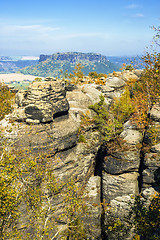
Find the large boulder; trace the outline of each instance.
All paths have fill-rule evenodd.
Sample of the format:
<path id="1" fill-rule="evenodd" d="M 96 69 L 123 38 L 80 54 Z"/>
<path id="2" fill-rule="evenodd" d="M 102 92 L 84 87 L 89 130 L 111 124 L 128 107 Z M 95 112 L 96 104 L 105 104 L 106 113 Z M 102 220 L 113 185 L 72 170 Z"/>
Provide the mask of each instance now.
<path id="1" fill-rule="evenodd" d="M 123 71 L 122 74 L 122 79 L 125 81 L 137 81 L 139 77 L 141 74 L 140 70 L 139 72 L 137 71 L 133 71 L 125 70 L 127 71 Z"/>
<path id="2" fill-rule="evenodd" d="M 124 87 L 126 85 L 125 81 L 120 78 L 116 77 L 109 77 L 108 79 L 107 77 L 106 86 L 107 86 L 111 88 L 118 89 Z"/>
<path id="3" fill-rule="evenodd" d="M 138 172 L 140 162 L 139 155 L 140 157 L 140 152 L 135 150 L 136 151 L 129 151 L 114 153 L 111 155 L 105 157 L 105 161 L 103 163 L 103 167 L 104 171 L 110 174 L 114 174 L 113 175 L 117 174 L 121 174 L 123 173 L 136 171 Z"/>
<path id="4" fill-rule="evenodd" d="M 160 122 L 160 103 L 156 103 L 152 108 L 150 112 L 150 116 L 152 120 Z"/>
<path id="5" fill-rule="evenodd" d="M 15 98 L 15 103 L 19 106 L 17 107 L 22 107 L 23 106 L 23 102 L 27 95 L 27 90 L 19 90 L 16 95 Z"/>
<path id="6" fill-rule="evenodd" d="M 50 154 L 53 154 L 58 151 L 71 148 L 76 145 L 76 144 L 78 140 L 77 136 L 79 125 L 74 120 L 71 115 L 69 116 L 59 120 L 55 119 L 53 122 L 46 124 L 36 124 L 27 125 L 29 124 L 21 125 L 21 123 L 15 123 L 14 129 L 18 124 L 17 136 L 16 134 L 14 142 L 17 148 L 30 149 L 28 148 L 35 150 L 33 151 L 37 151 L 50 152 Z"/>
<path id="7" fill-rule="evenodd" d="M 158 152 L 153 152 L 155 153 L 151 152 L 146 154 L 144 160 L 144 164 L 145 168 L 143 172 L 143 189 L 151 187 L 159 187 L 160 185 L 160 154 L 157 149 L 157 151 Z M 153 149 L 155 150 L 157 148 L 156 145 Z"/>
<path id="8" fill-rule="evenodd" d="M 138 192 L 138 183 L 137 179 L 139 175 L 137 172 L 124 173 L 119 175 L 112 175 L 105 172 L 103 172 L 102 177 L 103 184 L 102 186 L 103 196 L 106 201 L 110 203 L 110 201 L 116 198 L 121 196 L 133 194 L 135 196 Z"/>
<path id="9" fill-rule="evenodd" d="M 19 92 L 16 97 L 16 103 L 17 103 L 19 107 L 23 107 L 25 112 L 26 118 L 26 122 L 31 123 L 45 122 L 49 122 L 53 120 L 55 117 L 67 114 L 69 109 L 69 105 L 67 100 L 66 97 L 66 92 L 64 87 L 62 81 L 50 78 L 45 81 L 38 82 L 38 81 L 33 82 L 29 87 L 27 92 Z"/>
<path id="10" fill-rule="evenodd" d="M 151 151 L 156 153 L 160 153 L 160 143 L 157 144 L 151 147 Z"/>
<path id="11" fill-rule="evenodd" d="M 135 145 L 141 143 L 143 139 L 143 136 L 140 132 L 140 131 L 132 129 L 124 129 L 122 133 L 120 135 L 127 143 L 131 145 Z"/>

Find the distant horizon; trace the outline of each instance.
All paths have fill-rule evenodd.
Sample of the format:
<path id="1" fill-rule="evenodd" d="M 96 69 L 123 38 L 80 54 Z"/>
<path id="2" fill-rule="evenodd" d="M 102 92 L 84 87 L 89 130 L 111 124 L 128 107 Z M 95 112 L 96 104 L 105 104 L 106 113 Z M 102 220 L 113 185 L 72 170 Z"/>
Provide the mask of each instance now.
<path id="1" fill-rule="evenodd" d="M 38 56 L 42 53 L 47 54 L 59 52 L 89 52 L 98 53 L 107 56 L 131 56 L 142 55 L 145 51 L 152 43 L 152 39 L 155 33 L 151 26 L 160 26 L 160 17 L 159 13 L 160 5 L 160 0 L 117 0 L 113 1 L 99 0 L 83 0 L 79 1 L 71 0 L 62 0 L 56 1 L 48 0 L 44 1 L 40 0 L 29 0 L 25 1 L 17 0 L 16 1 L 8 0 L 6 1 L 0 1 L 0 55 L 19 56 L 25 55 L 30 56 Z"/>
<path id="2" fill-rule="evenodd" d="M 39 58 L 41 54 L 42 55 L 51 55 L 59 53 L 63 54 L 64 53 L 83 53 L 88 54 L 93 53 L 91 54 L 96 54 L 108 57 L 140 57 L 144 55 L 142 54 L 138 54 L 128 55 L 130 54 L 126 55 L 107 55 L 96 52 L 88 52 L 72 51 L 62 52 L 56 51 L 58 52 L 51 53 L 47 54 L 49 53 L 41 53 L 38 55 L 29 55 L 25 54 L 19 55 L 0 55 L 0 57 L 19 57 L 24 58 L 23 60 L 29 60 L 26 58 L 32 57 L 30 58 L 32 59 L 28 59 L 31 60 L 33 59 L 31 58 Z M 37 59 L 34 59 L 32 60 L 36 60 Z"/>

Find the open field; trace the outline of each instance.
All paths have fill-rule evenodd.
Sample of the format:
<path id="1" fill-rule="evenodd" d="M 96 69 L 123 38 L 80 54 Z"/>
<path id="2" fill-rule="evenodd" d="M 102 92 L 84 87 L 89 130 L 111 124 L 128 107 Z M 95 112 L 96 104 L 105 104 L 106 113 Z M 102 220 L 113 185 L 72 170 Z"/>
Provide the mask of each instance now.
<path id="1" fill-rule="evenodd" d="M 27 75 L 26 75 L 19 73 L 12 73 L 10 74 L 0 74 L 0 82 L 10 83 L 12 81 L 23 82 L 24 80 L 28 80 L 33 81 L 36 77 L 37 79 L 37 76 Z"/>

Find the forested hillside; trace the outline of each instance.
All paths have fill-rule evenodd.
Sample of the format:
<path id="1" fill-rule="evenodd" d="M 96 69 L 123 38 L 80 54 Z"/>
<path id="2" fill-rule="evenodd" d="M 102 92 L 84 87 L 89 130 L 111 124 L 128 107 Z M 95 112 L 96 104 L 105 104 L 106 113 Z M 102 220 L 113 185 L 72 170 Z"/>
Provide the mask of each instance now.
<path id="1" fill-rule="evenodd" d="M 34 65 L 38 63 L 38 60 L 15 60 L 17 61 L 10 60 L 6 60 L 7 56 L 6 58 L 2 58 L 2 61 L 0 58 L 0 73 L 14 73 L 18 71 L 18 70 L 27 66 L 29 66 Z"/>
<path id="2" fill-rule="evenodd" d="M 37 65 L 24 68 L 24 69 L 20 70 L 21 73 L 26 74 L 36 75 L 44 77 L 50 76 L 53 77 L 60 77 L 62 72 L 68 71 L 68 74 L 73 73 L 75 66 L 79 63 L 84 67 L 82 70 L 84 74 L 84 75 L 88 75 L 89 72 L 97 71 L 95 72 L 99 73 L 107 74 L 114 71 L 118 71 L 120 67 L 117 65 L 109 61 L 106 57 L 99 54 L 89 53 L 79 53 L 75 52 L 71 53 L 59 53 L 51 55 L 41 55 L 40 58 L 39 62 Z"/>

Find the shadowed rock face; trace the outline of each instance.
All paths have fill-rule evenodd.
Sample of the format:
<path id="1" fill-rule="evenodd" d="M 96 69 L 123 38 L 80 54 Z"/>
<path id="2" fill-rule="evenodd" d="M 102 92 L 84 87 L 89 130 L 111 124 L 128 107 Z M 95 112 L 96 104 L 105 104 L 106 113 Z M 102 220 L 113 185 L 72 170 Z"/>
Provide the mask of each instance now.
<path id="1" fill-rule="evenodd" d="M 125 151 L 127 152 L 122 152 L 111 154 L 113 155 L 107 156 L 106 155 L 105 160 L 103 164 L 104 171 L 110 174 L 116 175 L 117 174 L 121 174 L 123 173 L 137 171 L 138 173 L 138 169 L 139 167 L 140 161 L 139 157 L 140 155 L 139 151 Z"/>
<path id="2" fill-rule="evenodd" d="M 25 112 L 26 116 L 30 116 L 33 120 L 37 120 L 36 119 L 40 121 L 41 122 L 43 118 L 43 116 L 42 112 L 37 106 L 33 105 L 30 105 L 25 108 Z"/>

